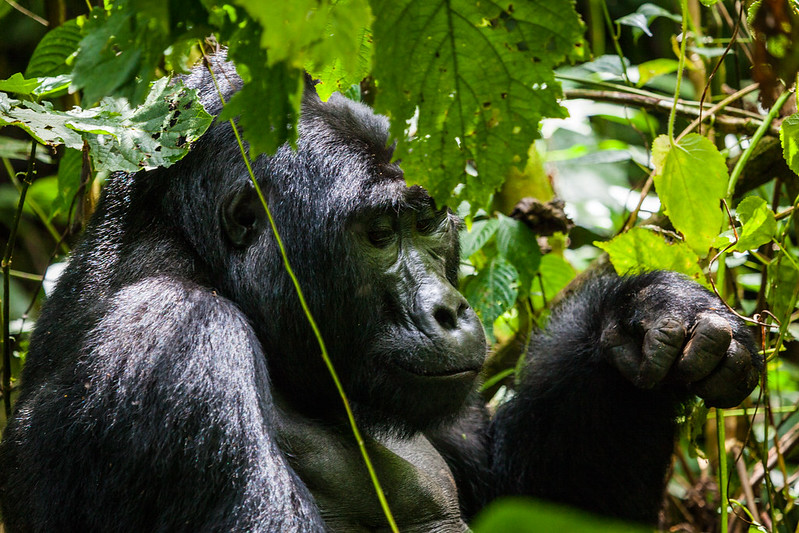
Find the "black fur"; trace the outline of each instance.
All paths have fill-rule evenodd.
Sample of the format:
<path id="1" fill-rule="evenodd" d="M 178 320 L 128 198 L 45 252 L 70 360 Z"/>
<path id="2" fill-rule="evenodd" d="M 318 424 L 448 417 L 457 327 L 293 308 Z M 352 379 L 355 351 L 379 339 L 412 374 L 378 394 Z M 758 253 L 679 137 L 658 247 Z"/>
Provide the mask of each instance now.
<path id="1" fill-rule="evenodd" d="M 0 447 L 0 501 L 7 531 L 289 531 L 368 530 L 385 526 L 338 397 L 248 177 L 229 124 L 217 124 L 175 167 L 110 179 L 94 218 L 45 308 L 34 332 L 16 409 Z M 627 278 L 604 276 L 590 282 L 555 311 L 548 330 L 536 337 L 520 391 L 491 421 L 473 389 L 486 346 L 476 317 L 457 291 L 458 221 L 447 211 L 436 210 L 422 188 L 405 186 L 401 170 L 391 162 L 387 120 L 337 95 L 324 104 L 309 90 L 304 99 L 297 151 L 285 147 L 253 164 L 296 273 L 350 399 L 402 531 L 457 530 L 488 501 L 502 494 L 530 494 L 625 518 L 651 522 L 656 517 L 673 440 L 675 408 L 693 391 L 718 404 L 731 405 L 746 397 L 762 364 L 744 327 L 711 294 L 677 275 L 662 272 Z M 188 78 L 211 113 L 222 108 L 207 72 L 199 68 Z M 211 62 L 227 98 L 241 85 L 232 68 L 220 59 Z M 686 369 L 658 371 L 690 356 L 712 369 L 687 379 Z"/>

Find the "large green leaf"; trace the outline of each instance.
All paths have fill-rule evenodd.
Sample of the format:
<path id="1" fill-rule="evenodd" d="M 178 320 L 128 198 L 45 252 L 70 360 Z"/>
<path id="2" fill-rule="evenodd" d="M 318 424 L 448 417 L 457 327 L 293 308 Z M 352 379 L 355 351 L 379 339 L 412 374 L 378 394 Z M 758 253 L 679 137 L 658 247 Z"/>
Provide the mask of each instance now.
<path id="1" fill-rule="evenodd" d="M 781 250 L 776 257 L 770 262 L 767 268 L 768 279 L 765 294 L 771 312 L 781 321 L 788 320 L 796 306 L 796 293 L 799 286 L 799 269 L 794 259 L 788 256 Z"/>
<path id="2" fill-rule="evenodd" d="M 531 296 L 533 304 L 536 308 L 543 308 L 556 297 L 557 294 L 575 277 L 576 273 L 573 267 L 563 258 L 553 253 L 542 256 L 539 268 L 538 277 L 532 285 Z"/>
<path id="3" fill-rule="evenodd" d="M 795 113 L 784 119 L 781 125 L 780 132 L 780 137 L 783 149 L 783 155 L 788 165 L 795 173 L 799 174 L 799 113 Z"/>
<path id="4" fill-rule="evenodd" d="M 538 136 L 538 125 L 542 117 L 564 117 L 566 112 L 556 102 L 561 93 L 552 70 L 554 65 L 582 54 L 582 26 L 570 1 L 530 0 L 523 2 L 477 2 L 469 0 L 372 0 L 372 11 L 377 15 L 373 29 L 375 48 L 375 75 L 379 89 L 376 104 L 378 109 L 392 116 L 392 134 L 398 139 L 405 139 L 409 121 L 412 138 L 399 144 L 397 156 L 401 159 L 408 180 L 425 186 L 440 204 L 457 205 L 455 198 L 469 201 L 473 210 L 487 205 L 492 193 L 503 181 L 511 165 L 523 168 L 531 141 Z"/>
<path id="5" fill-rule="evenodd" d="M 460 251 L 462 259 L 467 259 L 479 250 L 491 239 L 498 229 L 499 223 L 498 219 L 485 219 L 474 222 L 469 230 L 465 229 L 461 231 L 461 238 L 460 242 L 461 246 Z"/>
<path id="6" fill-rule="evenodd" d="M 84 110 L 77 108 L 64 112 L 55 110 L 50 102 L 37 103 L 12 99 L 4 93 L 0 93 L 0 125 L 9 125 L 22 128 L 41 143 L 53 146 L 63 144 L 72 149 L 81 150 L 85 139 L 89 146 L 97 170 L 114 170 L 135 171 L 140 169 L 172 165 L 188 152 L 189 147 L 210 125 L 211 119 L 196 99 L 196 91 L 185 88 L 182 84 L 170 85 L 167 77 L 154 82 L 144 104 L 133 109 L 124 98 L 105 98 L 98 107 Z"/>
<path id="7" fill-rule="evenodd" d="M 518 275 L 514 267 L 500 256 L 495 256 L 476 276 L 469 278 L 463 291 L 463 295 L 474 309 L 482 321 L 488 335 L 492 338 L 494 321 L 503 313 L 509 310 L 515 303 L 518 291 L 516 283 Z"/>
<path id="8" fill-rule="evenodd" d="M 72 69 L 66 62 L 77 50 L 82 36 L 78 19 L 72 19 L 48 32 L 37 45 L 25 71 L 26 77 L 34 77 L 55 76 L 69 73 Z"/>
<path id="9" fill-rule="evenodd" d="M 517 497 L 495 500 L 477 516 L 472 526 L 475 533 L 488 533 L 503 532 L 526 533 L 556 532 L 567 533 L 651 533 L 652 528 L 636 524 L 623 522 L 553 503 Z"/>
<path id="10" fill-rule="evenodd" d="M 529 292 L 533 278 L 538 271 L 542 254 L 535 233 L 521 221 L 498 214 L 499 225 L 496 237 L 497 248 L 501 255 L 513 265 L 519 275 L 520 290 L 524 295 Z"/>
<path id="11" fill-rule="evenodd" d="M 671 144 L 665 135 L 656 138 L 653 147 L 653 161 L 656 167 L 655 186 L 665 211 L 676 229 L 682 233 L 687 244 L 701 257 L 705 256 L 720 231 L 725 215 L 721 208 L 721 200 L 725 194 L 729 177 L 724 158 L 709 139 L 696 134 L 688 134 L 679 143 Z"/>
<path id="12" fill-rule="evenodd" d="M 699 258 L 684 242 L 669 243 L 660 235 L 650 230 L 642 228 L 635 228 L 627 232 L 619 235 L 610 241 L 593 243 L 598 247 L 607 252 L 616 271 L 621 275 L 656 270 L 673 270 L 684 274 L 707 286 L 707 281 L 699 265 Z"/>

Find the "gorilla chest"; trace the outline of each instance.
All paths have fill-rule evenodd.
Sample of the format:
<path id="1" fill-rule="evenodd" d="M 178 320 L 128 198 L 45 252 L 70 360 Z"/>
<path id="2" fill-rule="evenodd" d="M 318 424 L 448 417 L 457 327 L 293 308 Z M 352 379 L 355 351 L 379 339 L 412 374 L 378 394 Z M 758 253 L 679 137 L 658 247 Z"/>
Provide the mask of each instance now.
<path id="1" fill-rule="evenodd" d="M 457 491 L 451 472 L 441 456 L 424 436 L 418 435 L 408 439 L 365 437 L 366 447 L 389 506 L 401 531 L 436 532 L 456 532 L 469 531 L 460 516 Z M 327 526 L 335 532 L 388 531 L 388 524 L 360 452 L 351 434 L 342 433 L 339 438 L 310 441 L 307 434 L 299 440 L 289 440 L 288 454 L 291 465 L 312 493 Z"/>

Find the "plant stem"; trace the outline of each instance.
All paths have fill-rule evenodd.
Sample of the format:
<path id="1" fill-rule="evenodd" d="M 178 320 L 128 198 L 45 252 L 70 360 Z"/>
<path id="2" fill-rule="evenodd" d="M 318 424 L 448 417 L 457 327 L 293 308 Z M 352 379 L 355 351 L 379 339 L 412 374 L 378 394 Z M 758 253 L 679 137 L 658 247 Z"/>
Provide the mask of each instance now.
<path id="1" fill-rule="evenodd" d="M 717 438 L 719 463 L 718 470 L 718 478 L 720 497 L 720 529 L 721 533 L 727 533 L 728 527 L 727 507 L 728 503 L 727 484 L 728 478 L 726 448 L 725 441 L 726 441 L 724 417 L 724 411 L 721 409 L 716 409 L 716 415 Z"/>
<path id="2" fill-rule="evenodd" d="M 282 240 L 264 195 L 254 175 L 250 161 L 245 149 L 237 127 L 233 119 L 229 121 L 236 137 L 242 158 L 245 164 L 252 183 L 265 211 L 282 257 L 285 269 L 293 283 L 302 308 L 318 342 L 324 362 L 334 382 L 336 388 L 342 400 L 352 432 L 355 438 L 375 489 L 375 491 L 392 532 L 400 533 L 389 506 L 373 465 L 366 449 L 365 442 L 357 426 L 354 415 L 340 380 L 334 368 L 317 324 L 306 301 L 298 280 L 291 266 Z M 209 67 L 208 69 L 215 83 L 220 100 L 225 103 L 213 72 Z"/>
<path id="3" fill-rule="evenodd" d="M 730 206 L 732 204 L 731 200 L 738 180 L 748 160 L 759 142 L 767 131 L 788 98 L 793 93 L 790 91 L 784 91 L 776 101 L 763 121 L 756 131 L 751 140 L 749 145 L 744 152 L 739 158 L 731 172 L 727 190 L 727 201 Z"/>
<path id="4" fill-rule="evenodd" d="M 10 418 L 11 412 L 11 348 L 9 324 L 10 320 L 10 270 L 13 252 L 27 192 L 31 182 L 38 143 L 33 140 L 27 170 L 21 186 L 20 196 L 12 225 L 9 233 L 9 237 L 1 263 L 3 274 L 3 296 L 2 329 L 3 375 L 3 395 L 6 418 Z"/>
<path id="5" fill-rule="evenodd" d="M 681 0 L 680 5 L 681 5 L 682 21 L 681 34 L 680 51 L 675 89 L 674 102 L 669 116 L 668 127 L 668 137 L 671 144 L 674 144 L 674 125 L 676 114 L 676 108 L 679 96 L 685 63 L 685 54 L 687 39 L 687 29 L 689 14 L 687 4 L 687 0 Z"/>

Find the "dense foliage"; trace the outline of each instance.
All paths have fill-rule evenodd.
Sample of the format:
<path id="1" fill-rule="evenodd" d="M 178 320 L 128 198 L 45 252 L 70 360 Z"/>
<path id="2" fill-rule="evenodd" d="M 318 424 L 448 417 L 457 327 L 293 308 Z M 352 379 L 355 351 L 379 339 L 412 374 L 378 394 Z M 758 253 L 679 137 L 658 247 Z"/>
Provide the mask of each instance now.
<path id="1" fill-rule="evenodd" d="M 501 2 L 402 0 L 294 0 L 289 2 L 108 0 L 101 6 L 47 0 L 24 13 L 0 2 L 0 23 L 9 30 L 0 42 L 0 155 L 4 173 L 0 188 L 0 231 L 3 238 L 2 391 L 7 415 L 40 299 L 94 205 L 101 185 L 114 172 L 169 166 L 185 155 L 212 120 L 175 76 L 224 46 L 246 84 L 226 105 L 221 119 L 238 118 L 252 158 L 293 140 L 305 70 L 321 82 L 316 86 L 323 99 L 336 90 L 365 101 L 389 117 L 407 181 L 424 185 L 438 201 L 463 215 L 461 288 L 482 319 L 495 348 L 486 369 L 484 394 L 500 403 L 511 391 L 529 331 L 543 324 L 561 289 L 609 263 L 620 273 L 659 269 L 675 269 L 709 287 L 759 329 L 769 364 L 761 386 L 740 409 L 710 412 L 702 405 L 685 406 L 684 430 L 663 515 L 663 527 L 689 531 L 742 530 L 794 531 L 799 523 L 799 478 L 795 450 L 799 438 L 798 308 L 799 258 L 796 205 L 799 200 L 799 117 L 793 92 L 799 66 L 799 2 L 795 0 L 615 2 L 602 0 Z M 485 531 L 532 511 L 512 504 L 484 518 Z M 614 525 L 589 522 L 579 527 L 614 531 Z"/>

